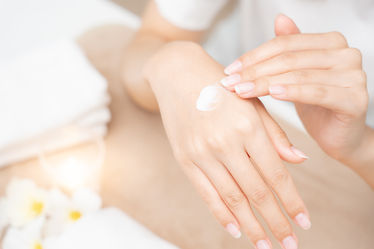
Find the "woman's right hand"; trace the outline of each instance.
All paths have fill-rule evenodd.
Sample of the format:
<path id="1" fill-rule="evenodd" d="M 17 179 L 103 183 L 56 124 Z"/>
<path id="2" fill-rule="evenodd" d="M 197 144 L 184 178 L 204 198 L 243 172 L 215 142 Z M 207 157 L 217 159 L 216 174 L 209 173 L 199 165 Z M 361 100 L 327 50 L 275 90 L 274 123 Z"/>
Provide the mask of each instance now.
<path id="1" fill-rule="evenodd" d="M 305 229 L 310 227 L 309 214 L 295 187 L 291 177 L 274 148 L 274 144 L 281 140 L 283 144 L 286 139 L 281 130 L 268 114 L 258 99 L 244 101 L 222 88 L 222 99 L 215 110 L 202 112 L 196 109 L 195 104 L 202 88 L 215 82 L 223 77 L 223 68 L 208 56 L 200 46 L 189 42 L 174 42 L 166 46 L 150 59 L 144 71 L 145 77 L 149 82 L 157 99 L 165 128 L 174 153 L 186 174 L 193 183 L 220 223 L 235 237 L 241 237 L 240 228 L 245 232 L 258 249 L 271 249 L 271 244 L 264 230 L 253 213 L 251 205 L 259 211 L 284 249 L 297 249 L 297 239 L 288 220 L 282 211 L 273 192 L 277 195 L 289 216 L 299 225 Z M 300 157 L 296 160 L 303 161 Z"/>

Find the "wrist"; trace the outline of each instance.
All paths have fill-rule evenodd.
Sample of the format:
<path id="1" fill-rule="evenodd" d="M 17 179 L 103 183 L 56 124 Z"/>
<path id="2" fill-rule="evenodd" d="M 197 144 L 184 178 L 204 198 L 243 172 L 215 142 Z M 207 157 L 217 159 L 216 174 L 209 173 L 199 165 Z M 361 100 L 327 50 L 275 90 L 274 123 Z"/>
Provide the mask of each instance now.
<path id="1" fill-rule="evenodd" d="M 195 95 L 198 95 L 201 89 L 207 85 L 217 81 L 223 76 L 223 68 L 209 56 L 200 45 L 192 42 L 180 41 L 175 41 L 165 45 L 156 52 L 148 61 L 145 66 L 143 72 L 144 77 L 149 83 L 159 103 L 166 99 L 173 98 L 180 98 L 188 102 L 190 99 L 195 101 Z"/>
<path id="2" fill-rule="evenodd" d="M 374 130 L 366 125 L 362 141 L 355 151 L 346 158 L 341 162 L 348 166 L 365 180 L 374 187 Z"/>

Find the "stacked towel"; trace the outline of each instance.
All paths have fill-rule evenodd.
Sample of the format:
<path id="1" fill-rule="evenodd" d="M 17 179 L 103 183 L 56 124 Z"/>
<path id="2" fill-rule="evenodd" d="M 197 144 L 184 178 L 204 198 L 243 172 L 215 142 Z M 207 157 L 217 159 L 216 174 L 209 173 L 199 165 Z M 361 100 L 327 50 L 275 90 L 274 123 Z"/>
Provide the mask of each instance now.
<path id="1" fill-rule="evenodd" d="M 46 246 L 47 249 L 79 249 L 83 248 L 98 249 L 106 248 L 115 249 L 123 249 L 127 248 L 136 249 L 147 249 L 151 248 L 164 249 L 179 249 L 170 243 L 158 237 L 146 228 L 128 216 L 123 212 L 115 208 L 107 208 L 84 217 L 78 221 L 59 237 L 51 239 Z"/>
<path id="2" fill-rule="evenodd" d="M 5 165 L 35 156 L 41 153 L 63 148 L 93 139 L 97 136 L 104 136 L 107 131 L 106 126 L 110 119 L 110 114 L 108 106 L 110 100 L 107 90 L 107 81 L 92 66 L 78 46 L 72 41 L 63 41 L 41 49 L 36 50 L 12 61 L 0 67 L 0 112 L 1 116 L 0 131 L 0 167 Z"/>

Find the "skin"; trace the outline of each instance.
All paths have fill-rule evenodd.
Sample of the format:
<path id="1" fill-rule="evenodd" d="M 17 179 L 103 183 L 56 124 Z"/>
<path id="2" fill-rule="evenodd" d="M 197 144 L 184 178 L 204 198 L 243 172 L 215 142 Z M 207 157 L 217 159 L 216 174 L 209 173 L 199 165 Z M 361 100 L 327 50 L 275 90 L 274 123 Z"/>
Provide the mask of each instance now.
<path id="1" fill-rule="evenodd" d="M 374 188 L 374 131 L 364 123 L 368 105 L 368 96 L 366 75 L 362 67 L 362 56 L 359 50 L 349 46 L 344 36 L 337 32 L 318 34 L 302 34 L 292 20 L 284 15 L 279 15 L 275 22 L 275 32 L 277 37 L 255 49 L 246 53 L 238 59 L 242 66 L 228 74 L 233 75 L 239 75 L 240 80 L 226 88 L 236 92 L 241 98 L 248 99 L 266 95 L 270 95 L 276 99 L 294 102 L 298 113 L 306 129 L 319 145 L 327 154 L 350 167 Z M 254 84 L 254 89 L 247 91 L 239 91 L 242 85 Z"/>
<path id="2" fill-rule="evenodd" d="M 258 99 L 243 101 L 234 94 L 225 90 L 222 102 L 214 111 L 204 112 L 196 110 L 195 104 L 201 90 L 206 86 L 214 83 L 224 76 L 223 67 L 209 57 L 198 43 L 204 33 L 180 29 L 170 24 L 159 14 L 154 2 L 150 2 L 143 16 L 142 26 L 124 53 L 122 76 L 125 87 L 135 103 L 147 110 L 160 111 L 169 140 L 175 155 L 184 171 L 218 220 L 225 228 L 232 227 L 240 229 L 249 237 L 253 244 L 263 241 L 270 243 L 266 234 L 254 216 L 250 205 L 254 206 L 264 217 L 276 238 L 282 244 L 285 238 L 297 241 L 291 226 L 276 200 L 275 195 L 279 198 L 289 217 L 294 219 L 299 213 L 309 217 L 308 212 L 296 189 L 292 180 L 281 159 L 296 163 L 303 162 L 305 158 L 300 157 L 291 150 L 291 144 L 282 130 L 269 115 Z"/>

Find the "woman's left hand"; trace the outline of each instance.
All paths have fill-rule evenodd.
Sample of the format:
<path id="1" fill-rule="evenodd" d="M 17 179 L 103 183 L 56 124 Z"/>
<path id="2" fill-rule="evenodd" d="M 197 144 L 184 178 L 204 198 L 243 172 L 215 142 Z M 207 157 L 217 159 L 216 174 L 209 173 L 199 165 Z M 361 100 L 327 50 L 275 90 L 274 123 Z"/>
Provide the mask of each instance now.
<path id="1" fill-rule="evenodd" d="M 309 133 L 329 155 L 343 162 L 348 155 L 352 156 L 362 145 L 367 129 L 365 123 L 368 101 L 368 95 L 366 85 L 366 75 L 362 68 L 362 57 L 359 50 L 348 46 L 346 39 L 342 34 L 335 32 L 320 34 L 301 34 L 293 21 L 284 15 L 279 15 L 275 23 L 276 38 L 245 54 L 225 69 L 225 73 L 229 75 L 220 82 L 229 90 L 234 91 L 242 98 L 252 98 L 270 94 L 274 98 L 294 102 L 300 117 Z"/>

